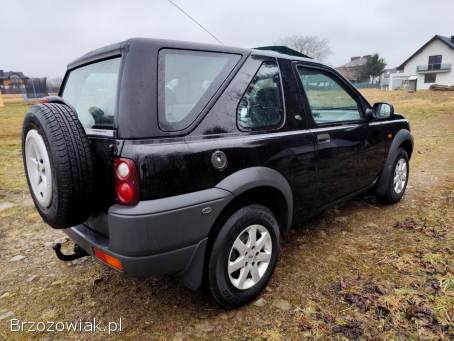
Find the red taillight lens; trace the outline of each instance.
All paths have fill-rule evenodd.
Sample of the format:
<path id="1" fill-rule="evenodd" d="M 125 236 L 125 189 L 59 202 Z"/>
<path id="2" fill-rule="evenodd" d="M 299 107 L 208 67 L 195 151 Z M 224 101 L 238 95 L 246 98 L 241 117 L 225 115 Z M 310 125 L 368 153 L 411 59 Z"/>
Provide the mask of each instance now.
<path id="1" fill-rule="evenodd" d="M 121 158 L 114 158 L 114 167 L 115 187 L 116 197 L 119 204 L 126 205 L 134 205 L 138 202 L 139 196 L 139 192 L 138 179 L 136 167 L 134 161 L 129 159 Z"/>
<path id="2" fill-rule="evenodd" d="M 116 193 L 120 203 L 131 203 L 134 198 L 134 194 L 135 196 L 134 190 L 130 184 L 126 182 L 119 182 L 116 187 Z"/>

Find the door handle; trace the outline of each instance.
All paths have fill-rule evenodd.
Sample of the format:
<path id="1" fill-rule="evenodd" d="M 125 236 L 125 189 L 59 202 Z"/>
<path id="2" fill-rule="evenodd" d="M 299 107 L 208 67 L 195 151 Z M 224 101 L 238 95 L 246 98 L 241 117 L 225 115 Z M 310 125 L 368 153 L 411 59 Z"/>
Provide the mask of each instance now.
<path id="1" fill-rule="evenodd" d="M 325 144 L 330 143 L 330 135 L 325 133 L 326 134 L 318 134 L 317 137 L 317 142 L 320 144 Z"/>

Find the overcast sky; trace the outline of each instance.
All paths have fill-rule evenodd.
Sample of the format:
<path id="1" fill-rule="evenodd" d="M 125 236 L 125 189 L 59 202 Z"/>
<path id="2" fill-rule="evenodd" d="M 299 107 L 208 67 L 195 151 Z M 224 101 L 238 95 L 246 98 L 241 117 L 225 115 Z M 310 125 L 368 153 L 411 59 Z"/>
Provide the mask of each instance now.
<path id="1" fill-rule="evenodd" d="M 190 13 L 227 45 L 250 47 L 268 45 L 287 35 L 315 35 L 329 40 L 330 47 L 334 53 L 325 60 L 331 65 L 338 66 L 348 61 L 350 57 L 379 52 L 386 60 L 389 66 L 397 66 L 435 34 L 454 36 L 454 0 L 327 0 L 299 1 L 231 0 L 225 1 L 173 0 Z M 165 0 L 123 0 L 35 1 L 15 0 L 2 1 L 0 23 L 0 69 L 22 71 L 30 76 L 62 76 L 68 62 L 93 49 L 132 37 L 150 37 L 216 43 L 213 39 Z"/>

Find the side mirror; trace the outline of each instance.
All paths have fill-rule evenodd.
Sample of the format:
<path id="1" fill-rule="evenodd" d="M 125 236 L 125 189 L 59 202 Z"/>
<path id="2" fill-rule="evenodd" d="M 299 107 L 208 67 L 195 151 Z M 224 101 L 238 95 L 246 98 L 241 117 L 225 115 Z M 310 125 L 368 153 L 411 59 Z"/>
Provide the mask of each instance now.
<path id="1" fill-rule="evenodd" d="M 373 107 L 374 116 L 378 119 L 384 119 L 388 118 L 394 114 L 394 108 L 392 104 L 379 102 L 374 104 Z"/>

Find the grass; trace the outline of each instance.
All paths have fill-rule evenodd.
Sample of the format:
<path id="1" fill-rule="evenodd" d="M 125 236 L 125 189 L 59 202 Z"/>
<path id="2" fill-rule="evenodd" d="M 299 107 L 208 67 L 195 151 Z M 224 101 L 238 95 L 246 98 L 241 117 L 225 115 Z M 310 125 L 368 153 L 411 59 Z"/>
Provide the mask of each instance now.
<path id="1" fill-rule="evenodd" d="M 286 340 L 313 339 L 454 339 L 454 173 L 454 97 L 452 93 L 421 91 L 415 93 L 363 90 L 364 95 L 372 102 L 384 101 L 393 103 L 397 111 L 409 118 L 415 139 L 415 149 L 411 162 L 410 184 L 401 203 L 391 206 L 382 206 L 370 199 L 354 200 L 327 211 L 304 225 L 296 228 L 283 238 L 280 260 L 268 288 L 261 296 L 266 302 L 264 306 L 250 305 L 234 311 L 224 311 L 215 306 L 202 294 L 190 292 L 171 279 L 131 279 L 103 267 L 89 258 L 67 264 L 57 261 L 49 247 L 54 241 L 65 241 L 63 233 L 45 226 L 31 204 L 25 201 L 27 191 L 20 154 L 20 131 L 26 105 L 8 105 L 0 110 L 0 197 L 0 201 L 12 202 L 15 206 L 0 211 L 0 298 L 0 315 L 9 310 L 20 320 L 39 321 L 44 319 L 58 321 L 95 318 L 106 321 L 123 318 L 125 330 L 120 334 L 110 335 L 116 339 L 150 338 L 159 340 L 226 339 Z M 81 338 L 78 333 L 46 334 L 8 333 L 6 320 L 0 320 L 0 337 L 23 339 L 36 337 Z M 278 299 L 290 302 L 291 310 L 281 310 L 272 304 Z M 25 261 L 9 262 L 16 255 L 26 255 Z M 90 334 L 89 339 L 105 339 L 104 333 Z"/>
<path id="2" fill-rule="evenodd" d="M 20 139 L 23 119 L 24 115 L 28 108 L 26 104 L 8 104 L 0 110 L 0 160 L 4 160 L 0 164 L 0 200 L 4 200 L 26 194 L 26 183 L 22 166 L 21 149 L 21 143 Z"/>
<path id="3" fill-rule="evenodd" d="M 444 115 L 448 114 L 452 115 L 452 111 L 454 104 L 454 94 L 447 92 L 420 91 L 411 93 L 403 91 L 385 91 L 369 89 L 361 91 L 369 101 L 371 103 L 385 101 L 394 104 L 396 111 L 403 113 L 412 121 L 419 121 L 437 117 L 439 114 Z"/>

